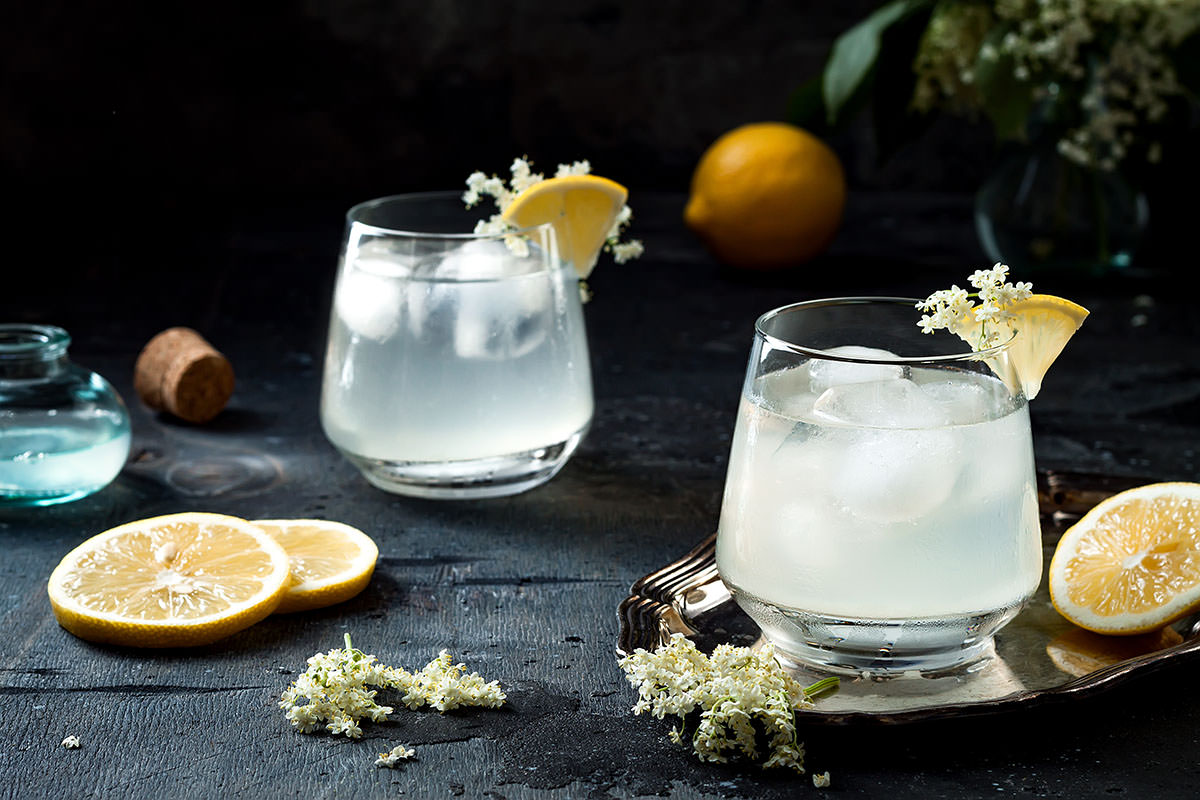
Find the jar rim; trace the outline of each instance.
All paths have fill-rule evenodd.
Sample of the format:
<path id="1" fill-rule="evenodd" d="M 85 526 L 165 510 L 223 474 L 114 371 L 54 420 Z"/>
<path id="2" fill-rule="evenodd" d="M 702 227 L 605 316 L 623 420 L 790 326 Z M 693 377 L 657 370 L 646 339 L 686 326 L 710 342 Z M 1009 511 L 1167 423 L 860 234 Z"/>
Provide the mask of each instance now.
<path id="1" fill-rule="evenodd" d="M 51 325 L 28 323 L 0 323 L 0 360 L 36 359 L 42 360 L 60 357 L 65 353 L 72 339 L 65 329 Z"/>

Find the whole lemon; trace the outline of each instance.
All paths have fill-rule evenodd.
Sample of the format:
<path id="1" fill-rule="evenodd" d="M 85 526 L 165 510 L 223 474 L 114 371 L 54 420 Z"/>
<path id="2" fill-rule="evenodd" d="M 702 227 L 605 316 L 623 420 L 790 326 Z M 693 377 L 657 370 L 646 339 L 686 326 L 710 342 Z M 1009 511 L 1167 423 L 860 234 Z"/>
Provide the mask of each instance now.
<path id="1" fill-rule="evenodd" d="M 733 266 L 754 269 L 775 269 L 803 262 L 823 251 L 833 239 L 841 221 L 846 197 L 845 175 L 839 159 L 825 143 L 804 130 L 785 123 L 765 122 L 742 125 L 720 136 L 703 154 L 693 175 L 689 200 L 684 212 L 684 220 L 717 258 Z"/>

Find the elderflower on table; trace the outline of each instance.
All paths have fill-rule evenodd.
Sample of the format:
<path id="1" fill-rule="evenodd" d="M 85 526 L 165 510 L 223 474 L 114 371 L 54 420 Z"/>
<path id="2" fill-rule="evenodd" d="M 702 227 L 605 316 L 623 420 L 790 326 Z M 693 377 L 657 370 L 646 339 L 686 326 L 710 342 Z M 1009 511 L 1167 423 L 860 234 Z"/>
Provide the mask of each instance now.
<path id="1" fill-rule="evenodd" d="M 415 753 L 414 749 L 408 748 L 402 744 L 397 744 L 391 751 L 384 753 L 380 753 L 374 763 L 378 767 L 394 768 L 399 761 L 411 759 Z"/>
<path id="2" fill-rule="evenodd" d="M 954 284 L 950 289 L 937 291 L 915 305 L 917 309 L 926 312 L 917 323 L 923 332 L 929 334 L 939 329 L 946 329 L 965 338 L 977 352 L 1004 342 L 1004 332 L 1012 335 L 1007 324 L 1015 315 L 1008 308 L 1014 303 L 1032 296 L 1032 285 L 1028 282 L 1009 283 L 1005 281 L 1010 267 L 997 262 L 990 270 L 976 270 L 969 278 L 969 284 L 978 291 L 970 293 Z M 978 336 L 967 338 L 971 320 L 981 323 Z M 979 298 L 980 305 L 973 304 L 972 297 Z"/>
<path id="3" fill-rule="evenodd" d="M 500 707 L 507 698 L 496 681 L 486 682 L 476 673 L 466 673 L 464 664 L 454 664 L 448 652 L 443 651 L 417 674 L 379 663 L 376 658 L 352 647 L 350 635 L 345 635 L 345 648 L 317 654 L 308 659 L 308 669 L 282 693 L 278 704 L 292 725 L 304 733 L 314 732 L 325 722 L 324 728 L 334 735 L 341 734 L 351 738 L 361 738 L 362 730 L 358 723 L 365 717 L 377 723 L 383 721 L 395 709 L 375 702 L 376 690 L 369 687 L 396 689 L 404 693 L 401 700 L 411 710 L 427 705 L 442 712 L 463 706 Z"/>
<path id="4" fill-rule="evenodd" d="M 681 634 L 673 634 L 669 643 L 652 652 L 640 648 L 619 661 L 628 681 L 638 689 L 639 699 L 632 709 L 635 715 L 647 712 L 660 719 L 668 715 L 679 717 L 684 724 L 671 730 L 671 741 L 682 744 L 689 714 L 700 710 L 699 721 L 690 741 L 700 760 L 724 763 L 737 753 L 756 761 L 762 757 L 757 742 L 760 730 L 765 736 L 768 751 L 762 767 L 788 767 L 803 774 L 804 747 L 797 742 L 794 709 L 812 707 L 811 697 L 837 683 L 837 678 L 827 679 L 805 689 L 776 662 L 772 645 L 757 651 L 725 644 L 717 646 L 710 657 L 698 650 L 693 642 Z"/>

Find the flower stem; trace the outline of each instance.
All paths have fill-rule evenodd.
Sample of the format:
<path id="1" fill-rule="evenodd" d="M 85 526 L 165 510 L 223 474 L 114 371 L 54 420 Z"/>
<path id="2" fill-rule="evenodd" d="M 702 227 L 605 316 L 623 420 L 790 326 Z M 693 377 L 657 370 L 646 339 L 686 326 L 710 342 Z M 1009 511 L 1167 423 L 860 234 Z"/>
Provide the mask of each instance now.
<path id="1" fill-rule="evenodd" d="M 805 696 L 811 699 L 836 690 L 840 683 L 840 678 L 836 677 L 828 677 L 818 681 L 803 689 Z"/>

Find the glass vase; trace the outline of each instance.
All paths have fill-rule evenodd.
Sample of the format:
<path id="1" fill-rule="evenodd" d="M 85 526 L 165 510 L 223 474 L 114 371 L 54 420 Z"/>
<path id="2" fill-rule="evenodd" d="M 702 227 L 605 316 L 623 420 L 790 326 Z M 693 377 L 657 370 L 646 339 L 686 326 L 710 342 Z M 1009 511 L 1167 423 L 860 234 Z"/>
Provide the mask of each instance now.
<path id="1" fill-rule="evenodd" d="M 1051 272 L 1097 276 L 1128 269 L 1148 226 L 1148 205 L 1145 195 L 1130 184 L 1121 173 L 1083 166 L 1059 154 L 1053 142 L 1046 142 L 1004 159 L 975 195 L 975 219 L 978 236 L 989 261 L 1006 263 L 1024 274 Z"/>
<path id="2" fill-rule="evenodd" d="M 75 500 L 97 491 L 112 481 L 126 463 L 131 441 L 129 413 L 120 397 L 102 376 L 71 363 L 66 354 L 71 338 L 61 327 L 27 324 L 0 324 L 0 506 L 43 506 Z"/>

